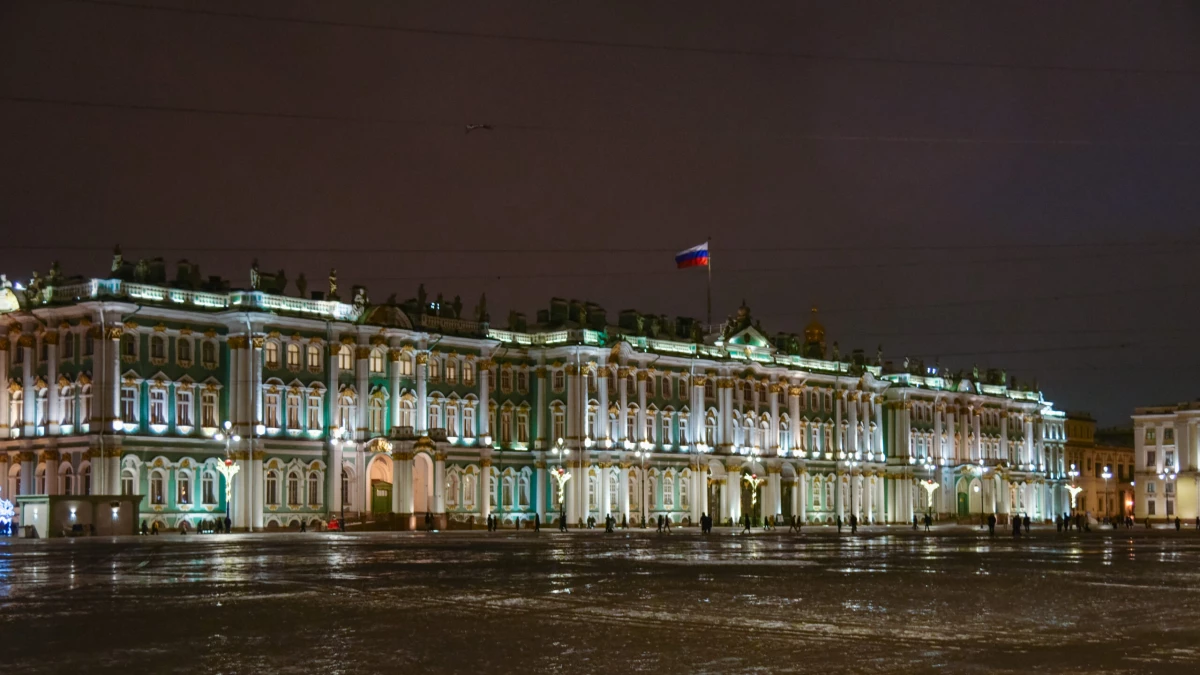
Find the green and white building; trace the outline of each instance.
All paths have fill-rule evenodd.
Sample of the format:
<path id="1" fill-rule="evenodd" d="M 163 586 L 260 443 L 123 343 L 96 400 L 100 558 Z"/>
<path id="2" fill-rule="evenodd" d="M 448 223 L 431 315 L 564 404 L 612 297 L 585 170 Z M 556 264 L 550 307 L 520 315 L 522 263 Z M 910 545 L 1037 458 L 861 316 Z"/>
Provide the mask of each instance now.
<path id="1" fill-rule="evenodd" d="M 350 302 L 340 301 L 332 274 L 328 293 L 287 294 L 284 276 L 252 273 L 248 290 L 238 290 L 182 261 L 172 280 L 159 259 L 129 264 L 117 254 L 107 279 L 62 278 L 56 269 L 26 286 L 0 282 L 0 469 L 6 494 L 143 494 L 141 518 L 173 529 L 230 515 L 236 529 L 255 530 L 317 525 L 336 515 L 402 529 L 420 527 L 428 512 L 439 527 L 477 525 L 493 514 L 507 526 L 565 515 L 571 524 L 612 514 L 633 524 L 662 515 L 694 524 L 704 512 L 723 522 L 774 515 L 825 524 L 855 514 L 866 523 L 907 523 L 921 513 L 978 521 L 982 514 L 1024 513 L 1041 520 L 1068 510 L 1064 418 L 1038 391 L 1013 387 L 998 371 L 952 375 L 934 368 L 829 354 L 816 313 L 803 335 L 764 333 L 745 306 L 721 326 L 624 310 L 614 322 L 594 304 L 556 299 L 532 321 L 512 312 L 504 330 L 491 326 L 484 299 L 468 319 L 460 301 L 417 299 L 371 305 L 363 288 L 354 287 Z M 237 468 L 226 495 L 225 462 Z"/>

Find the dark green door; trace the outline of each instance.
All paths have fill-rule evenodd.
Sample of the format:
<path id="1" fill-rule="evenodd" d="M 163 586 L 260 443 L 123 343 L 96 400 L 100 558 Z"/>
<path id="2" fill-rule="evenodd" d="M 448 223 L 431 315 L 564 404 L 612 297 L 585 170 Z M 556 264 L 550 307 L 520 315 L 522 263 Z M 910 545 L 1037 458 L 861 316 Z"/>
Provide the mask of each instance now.
<path id="1" fill-rule="evenodd" d="M 969 497 L 967 493 L 961 492 L 957 492 L 958 512 L 959 516 L 970 516 L 969 501 Z"/>
<path id="2" fill-rule="evenodd" d="M 376 514 L 391 513 L 392 509 L 392 484 L 381 481 L 372 481 L 372 511 Z"/>

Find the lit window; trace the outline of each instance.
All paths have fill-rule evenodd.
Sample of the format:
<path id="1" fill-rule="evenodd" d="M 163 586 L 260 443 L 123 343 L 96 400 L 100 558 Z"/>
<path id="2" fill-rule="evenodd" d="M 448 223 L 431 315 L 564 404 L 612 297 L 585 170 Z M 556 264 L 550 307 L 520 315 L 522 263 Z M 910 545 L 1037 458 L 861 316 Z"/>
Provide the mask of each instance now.
<path id="1" fill-rule="evenodd" d="M 192 391 L 180 389 L 176 391 L 176 425 L 188 427 L 192 426 Z"/>
<path id="2" fill-rule="evenodd" d="M 263 421 L 266 427 L 276 429 L 280 427 L 280 394 L 269 392 L 264 395 L 264 407 L 265 409 Z"/>
<path id="3" fill-rule="evenodd" d="M 433 382 L 437 382 L 440 378 L 441 374 L 440 366 L 441 367 L 440 359 L 430 354 L 427 364 L 428 366 L 428 379 Z"/>
<path id="4" fill-rule="evenodd" d="M 321 492 L 318 473 L 310 473 L 308 477 L 308 502 L 310 506 L 318 506 L 321 502 Z"/>
<path id="5" fill-rule="evenodd" d="M 311 344 L 306 347 L 307 361 L 307 367 L 310 372 L 320 372 L 321 368 L 321 355 L 319 347 L 316 345 Z"/>
<path id="6" fill-rule="evenodd" d="M 412 360 L 410 355 L 406 354 L 401 354 L 401 357 L 397 364 L 399 368 L 399 372 L 402 377 L 412 377 Z M 470 384 L 466 376 L 470 371 L 469 366 L 464 372 L 464 382 Z"/>
<path id="7" fill-rule="evenodd" d="M 177 360 L 180 365 L 189 366 L 192 361 L 192 344 L 189 339 L 181 338 L 176 338 L 176 345 Z"/>
<path id="8" fill-rule="evenodd" d="M 446 362 L 446 382 L 453 384 L 457 382 L 457 360 L 453 358 L 448 358 Z"/>
<path id="9" fill-rule="evenodd" d="M 297 392 L 288 392 L 286 402 L 286 428 L 289 430 L 300 430 L 301 404 L 301 395 Z"/>
<path id="10" fill-rule="evenodd" d="M 286 360 L 288 369 L 294 371 L 298 371 L 300 367 L 300 346 L 294 343 L 288 343 L 286 347 Z"/>
<path id="11" fill-rule="evenodd" d="M 217 421 L 217 416 L 218 394 L 214 391 L 206 391 L 202 394 L 201 401 L 201 422 L 202 426 L 212 428 L 218 426 Z"/>
<path id="12" fill-rule="evenodd" d="M 121 392 L 121 410 L 122 420 L 127 424 L 137 424 L 137 389 L 134 387 L 122 387 Z"/>
<path id="13" fill-rule="evenodd" d="M 373 374 L 380 374 L 384 373 L 384 355 L 383 350 L 378 348 L 371 351 L 369 357 L 369 371 Z"/>
<path id="14" fill-rule="evenodd" d="M 217 351 L 217 347 L 215 341 L 207 340 L 202 345 L 202 365 L 208 369 L 214 369 L 218 366 Z"/>
<path id="15" fill-rule="evenodd" d="M 202 504 L 209 505 L 216 503 L 216 496 L 214 475 L 210 472 L 203 472 L 201 480 L 202 500 Z"/>
<path id="16" fill-rule="evenodd" d="M 150 392 L 150 424 L 163 425 L 167 424 L 166 407 L 166 389 L 152 388 Z"/>
<path id="17" fill-rule="evenodd" d="M 353 367 L 353 362 L 350 347 L 346 345 L 342 345 L 336 349 L 338 349 L 338 359 L 338 368 L 343 371 L 351 370 Z"/>
<path id="18" fill-rule="evenodd" d="M 181 471 L 177 473 L 177 503 L 182 504 L 191 504 L 191 477 L 186 473 Z"/>
<path id="19" fill-rule="evenodd" d="M 270 369 L 277 369 L 279 366 L 279 344 L 273 340 L 267 342 L 265 346 L 265 355 L 264 355 L 266 367 Z"/>
<path id="20" fill-rule="evenodd" d="M 311 393 L 308 395 L 307 420 L 307 429 L 311 431 L 320 430 L 323 428 L 322 414 L 322 396 L 318 393 Z"/>

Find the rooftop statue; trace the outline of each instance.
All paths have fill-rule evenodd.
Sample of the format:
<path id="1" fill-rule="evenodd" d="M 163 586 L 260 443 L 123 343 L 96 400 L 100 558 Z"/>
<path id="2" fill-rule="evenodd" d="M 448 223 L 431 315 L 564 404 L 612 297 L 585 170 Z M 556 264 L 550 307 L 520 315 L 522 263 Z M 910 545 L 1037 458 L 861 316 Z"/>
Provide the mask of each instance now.
<path id="1" fill-rule="evenodd" d="M 337 273 L 336 268 L 331 268 L 328 279 L 329 287 L 329 291 L 328 298 L 331 300 L 338 300 L 337 289 L 338 291 L 337 280 Z"/>
<path id="2" fill-rule="evenodd" d="M 55 260 L 52 263 L 47 279 L 47 284 L 51 286 L 56 286 L 60 284 L 62 280 L 62 278 L 59 261 Z"/>
<path id="3" fill-rule="evenodd" d="M 120 246 L 118 244 L 114 249 L 111 267 L 111 272 L 114 273 L 119 272 L 124 263 Z"/>
<path id="4" fill-rule="evenodd" d="M 250 284 L 251 290 L 260 290 L 261 280 L 259 269 L 259 264 L 257 258 L 253 259 L 250 271 Z"/>
<path id="5" fill-rule="evenodd" d="M 453 316 L 457 319 L 461 318 L 461 312 L 463 304 L 459 295 L 456 295 L 453 300 L 452 304 Z"/>
<path id="6" fill-rule="evenodd" d="M 301 298 L 307 297 L 308 283 L 303 272 L 299 274 L 296 280 L 296 285 L 298 293 Z"/>
<path id="7" fill-rule="evenodd" d="M 488 322 L 489 318 L 487 307 L 486 293 L 482 293 L 476 309 L 476 320 L 481 323 Z"/>
<path id="8" fill-rule="evenodd" d="M 423 283 L 418 285 L 417 299 L 420 313 L 425 314 L 428 310 L 428 306 L 427 302 L 428 298 L 426 290 Z"/>

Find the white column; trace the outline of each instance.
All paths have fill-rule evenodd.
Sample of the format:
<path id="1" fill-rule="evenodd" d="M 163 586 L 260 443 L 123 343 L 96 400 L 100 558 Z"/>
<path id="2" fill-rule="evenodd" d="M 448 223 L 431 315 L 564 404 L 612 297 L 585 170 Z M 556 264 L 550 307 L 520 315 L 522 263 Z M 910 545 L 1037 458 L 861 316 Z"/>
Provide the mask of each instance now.
<path id="1" fill-rule="evenodd" d="M 403 353 L 398 349 L 389 349 L 388 354 L 390 394 L 390 426 L 393 430 L 398 426 L 400 415 L 400 405 L 401 401 L 400 388 L 400 372 L 399 363 Z M 393 485 L 393 497 L 397 491 Z M 461 410 L 459 416 L 460 421 L 462 417 Z M 399 513 L 394 508 L 394 512 Z"/>
<path id="2" fill-rule="evenodd" d="M 9 416 L 10 411 L 8 386 L 10 357 L 10 350 L 15 347 L 11 346 L 6 327 L 0 334 L 0 438 L 6 439 L 10 437 L 9 430 L 10 421 Z M 0 478 L 5 486 L 7 485 L 7 463 L 3 467 L 5 473 Z M 83 420 L 85 424 L 91 420 Z"/>
<path id="3" fill-rule="evenodd" d="M 797 481 L 799 495 L 798 498 L 798 512 L 801 523 L 807 522 L 807 504 L 809 500 L 808 494 L 809 492 L 809 477 L 806 469 L 801 468 Z"/>
<path id="4" fill-rule="evenodd" d="M 58 380 L 58 343 L 59 335 L 56 329 L 49 329 L 44 334 L 42 339 L 47 346 L 47 376 L 46 381 L 48 386 L 46 412 L 46 423 L 48 435 L 59 435 L 60 431 L 61 409 Z M 54 482 L 57 484 L 57 476 Z"/>
<path id="5" fill-rule="evenodd" d="M 22 379 L 24 428 L 21 435 L 27 438 L 35 436 L 36 431 L 36 402 L 37 396 L 35 388 L 35 382 L 36 368 L 34 359 L 35 339 L 33 335 L 25 334 L 20 337 L 19 343 L 22 349 Z"/>
<path id="6" fill-rule="evenodd" d="M 327 496 L 325 502 L 327 512 L 333 514 L 340 513 L 341 507 L 341 451 L 339 442 L 334 440 L 326 440 L 327 461 L 326 474 L 326 492 Z"/>
<path id="7" fill-rule="evenodd" d="M 647 382 L 649 375 L 646 371 L 642 370 L 636 374 L 636 380 L 639 410 L 638 411 L 635 432 L 635 440 L 650 440 L 645 438 L 645 427 L 647 400 Z"/>
<path id="8" fill-rule="evenodd" d="M 801 438 L 800 415 L 800 388 L 796 386 L 787 386 L 788 398 L 788 404 L 790 420 L 790 443 L 788 449 L 794 454 L 798 452 L 802 446 Z M 794 509 L 792 513 L 797 513 Z"/>
<path id="9" fill-rule="evenodd" d="M 480 515 L 481 520 L 486 521 L 491 514 L 491 475 L 492 461 L 490 457 L 485 457 L 480 460 L 481 471 L 480 486 L 481 486 Z"/>
<path id="10" fill-rule="evenodd" d="M 337 416 L 339 392 L 339 362 L 338 355 L 341 345 L 335 341 L 330 343 L 329 348 L 327 374 L 328 374 L 326 399 L 325 403 L 327 419 L 326 428 L 331 431 L 338 423 Z"/>
<path id="11" fill-rule="evenodd" d="M 691 377 L 690 400 L 689 406 L 690 410 L 688 420 L 688 442 L 693 447 L 704 440 L 705 405 L 704 396 L 704 388 L 707 381 L 707 376 L 700 374 Z"/>
<path id="12" fill-rule="evenodd" d="M 491 446 L 493 430 L 490 426 L 491 422 L 490 407 L 490 372 L 493 362 L 488 359 L 480 359 L 478 363 L 478 373 L 479 391 L 478 395 L 479 403 L 476 419 L 480 431 L 478 435 L 481 443 Z"/>
<path id="13" fill-rule="evenodd" d="M 58 483 L 59 455 L 57 451 L 47 451 L 42 454 L 43 461 L 45 464 L 45 494 L 50 495 L 56 495 L 60 494 Z"/>
<path id="14" fill-rule="evenodd" d="M 846 451 L 848 456 L 854 457 L 856 453 L 860 452 L 859 443 L 858 414 L 858 404 L 859 392 L 850 392 L 848 396 L 848 400 L 846 405 L 848 409 L 848 420 L 847 443 Z"/>
<path id="15" fill-rule="evenodd" d="M 544 525 L 549 512 L 548 505 L 552 503 L 552 499 L 549 495 L 547 481 L 548 476 L 546 462 L 540 459 L 535 462 L 535 467 L 536 495 L 534 504 L 539 520 Z"/>
<path id="16" fill-rule="evenodd" d="M 874 499 L 875 481 L 871 472 L 866 472 L 863 477 L 863 518 L 866 524 L 871 523 L 874 519 Z"/>
<path id="17" fill-rule="evenodd" d="M 252 388 L 252 395 L 249 419 L 253 421 L 250 433 L 257 437 L 257 426 L 263 422 L 263 393 L 262 356 L 265 338 L 261 336 L 254 336 L 251 343 L 253 347 L 250 351 L 250 377 Z M 360 393 L 360 409 L 364 403 L 362 395 Z"/>
<path id="18" fill-rule="evenodd" d="M 770 511 L 764 510 L 764 514 L 768 516 L 782 516 L 781 474 L 777 466 L 768 470 L 768 483 L 771 500 L 771 507 Z"/>
<path id="19" fill-rule="evenodd" d="M 610 494 L 609 473 L 611 470 L 611 463 L 604 461 L 598 462 L 598 485 L 599 489 L 598 500 L 598 512 L 597 516 L 601 521 L 610 513 L 611 493 Z"/>
<path id="20" fill-rule="evenodd" d="M 779 395 L 784 386 L 782 383 L 771 383 L 768 389 L 768 399 L 770 420 L 769 433 L 769 438 L 767 441 L 767 447 L 770 454 L 778 455 L 780 450 L 780 434 Z"/>
<path id="21" fill-rule="evenodd" d="M 596 372 L 598 400 L 595 435 L 597 447 L 602 448 L 608 448 L 610 431 L 609 427 L 608 382 L 608 376 L 609 370 L 607 366 L 599 366 Z"/>
<path id="22" fill-rule="evenodd" d="M 630 510 L 629 477 L 630 464 L 622 461 L 619 465 L 619 504 L 620 514 L 623 518 L 625 522 L 629 522 Z"/>
<path id="23" fill-rule="evenodd" d="M 433 501 L 432 509 L 434 514 L 438 516 L 444 516 L 445 512 L 445 454 L 440 451 L 434 452 Z M 516 491 L 516 486 L 514 483 L 514 496 Z"/>
<path id="24" fill-rule="evenodd" d="M 946 428 L 947 444 L 946 453 L 949 464 L 956 464 L 962 461 L 957 451 L 956 416 L 956 406 L 951 405 L 947 407 L 946 416 Z"/>
<path id="25" fill-rule="evenodd" d="M 427 378 L 428 360 L 431 356 L 426 352 L 421 352 L 416 355 L 416 405 L 414 425 L 414 430 L 417 437 L 428 435 L 428 411 L 426 390 L 427 384 Z M 487 413 L 486 407 L 481 406 L 476 415 L 480 430 L 486 425 Z M 486 382 L 482 367 L 479 374 L 480 382 Z"/>
<path id="26" fill-rule="evenodd" d="M 252 458 L 251 462 L 254 479 L 251 488 L 253 495 L 253 511 L 251 516 L 254 529 L 261 530 L 264 526 L 264 488 L 263 451 L 256 449 L 257 441 L 252 446 Z M 281 496 L 285 487 L 282 483 L 279 487 Z"/>
<path id="27" fill-rule="evenodd" d="M 626 440 L 632 440 L 627 437 L 628 419 L 628 389 L 627 384 L 629 373 L 629 369 L 621 366 L 618 370 L 617 382 L 618 390 L 618 413 L 617 436 L 618 446 L 624 450 Z"/>
<path id="28" fill-rule="evenodd" d="M 537 386 L 536 402 L 537 406 L 535 418 L 536 432 L 536 449 L 546 449 L 552 445 L 547 436 L 547 418 L 550 414 L 547 401 L 547 369 L 543 366 L 538 366 L 536 370 Z M 546 511 L 543 507 L 540 512 L 545 515 Z"/>
<path id="29" fill-rule="evenodd" d="M 1000 412 L 1000 460 L 1008 461 L 1008 418 L 1009 414 L 1006 408 Z"/>
<path id="30" fill-rule="evenodd" d="M 882 396 L 875 395 L 873 403 L 873 419 L 875 423 L 873 443 L 873 450 L 876 454 L 876 459 L 881 460 L 885 451 L 883 440 L 883 431 L 884 423 L 883 419 Z"/>
<path id="31" fill-rule="evenodd" d="M 369 376 L 369 360 L 371 349 L 366 343 L 365 337 L 359 337 L 359 343 L 355 348 L 355 387 L 358 393 L 354 438 L 360 442 L 367 440 L 370 395 Z M 369 491 L 369 479 L 367 483 Z M 370 499 L 366 504 L 370 505 Z"/>
<path id="32" fill-rule="evenodd" d="M 1033 419 L 1031 415 L 1025 414 L 1023 419 L 1024 421 L 1024 437 L 1022 463 L 1028 463 L 1033 461 L 1034 435 L 1034 430 Z M 1158 453 L 1160 457 L 1162 453 Z"/>
<path id="33" fill-rule="evenodd" d="M 973 441 L 974 459 L 979 460 L 984 459 L 983 454 L 983 446 L 981 440 L 981 410 L 977 407 L 972 409 L 971 415 L 972 417 L 972 432 L 974 437 Z"/>

